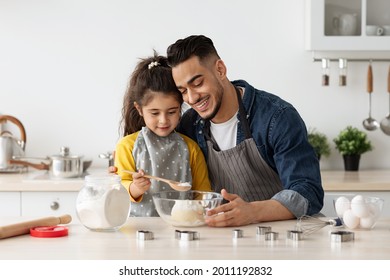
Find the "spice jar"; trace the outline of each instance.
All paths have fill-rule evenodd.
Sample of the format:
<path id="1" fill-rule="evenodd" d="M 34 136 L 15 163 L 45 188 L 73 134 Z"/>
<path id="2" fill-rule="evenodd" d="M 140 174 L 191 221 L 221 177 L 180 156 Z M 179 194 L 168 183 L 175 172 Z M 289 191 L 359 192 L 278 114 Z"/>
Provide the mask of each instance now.
<path id="1" fill-rule="evenodd" d="M 99 231 L 115 231 L 125 224 L 129 216 L 130 210 L 130 195 L 121 183 L 121 177 L 114 174 L 105 174 L 103 175 L 89 175 L 85 177 L 84 184 L 78 195 L 76 203 L 76 213 L 81 223 L 90 230 Z"/>
<path id="2" fill-rule="evenodd" d="M 329 71 L 330 73 L 329 64 L 329 59 L 325 58 L 323 58 L 322 61 L 322 85 L 324 86 L 328 86 L 329 84 Z"/>
<path id="3" fill-rule="evenodd" d="M 340 58 L 339 61 L 339 86 L 346 86 L 347 82 L 347 60 L 342 58 Z"/>

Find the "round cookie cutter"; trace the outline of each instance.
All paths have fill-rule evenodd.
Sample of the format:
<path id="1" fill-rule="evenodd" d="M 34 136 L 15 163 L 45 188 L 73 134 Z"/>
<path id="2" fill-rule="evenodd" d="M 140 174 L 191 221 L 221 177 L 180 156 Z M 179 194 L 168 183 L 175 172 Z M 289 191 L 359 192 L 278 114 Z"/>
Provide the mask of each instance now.
<path id="1" fill-rule="evenodd" d="M 235 229 L 232 231 L 233 237 L 234 238 L 242 238 L 243 236 L 243 230 L 239 229 Z"/>

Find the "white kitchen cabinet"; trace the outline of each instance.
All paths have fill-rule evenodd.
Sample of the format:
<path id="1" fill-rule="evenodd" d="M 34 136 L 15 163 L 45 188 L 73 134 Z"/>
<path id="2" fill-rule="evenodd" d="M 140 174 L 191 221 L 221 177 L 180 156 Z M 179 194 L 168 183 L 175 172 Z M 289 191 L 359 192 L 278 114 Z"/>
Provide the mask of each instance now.
<path id="1" fill-rule="evenodd" d="M 390 51 L 390 1 L 386 0 L 306 0 L 306 20 L 305 24 L 306 32 L 306 49 L 314 51 Z"/>
<path id="2" fill-rule="evenodd" d="M 325 192 L 324 202 L 324 206 L 321 212 L 323 214 L 326 216 L 332 217 L 336 217 L 337 216 L 333 205 L 333 200 L 343 195 L 358 195 L 378 197 L 384 199 L 383 211 L 382 212 L 382 217 L 390 217 L 390 192 L 382 191 L 384 192 L 356 192 L 353 191 L 349 192 Z"/>
<path id="3" fill-rule="evenodd" d="M 20 216 L 21 212 L 21 201 L 20 192 L 0 192 L 0 216 Z"/>
<path id="4" fill-rule="evenodd" d="M 65 214 L 70 214 L 74 218 L 76 218 L 76 201 L 78 192 L 58 192 L 55 191 L 51 192 L 21 192 L 21 216 L 59 216 Z"/>

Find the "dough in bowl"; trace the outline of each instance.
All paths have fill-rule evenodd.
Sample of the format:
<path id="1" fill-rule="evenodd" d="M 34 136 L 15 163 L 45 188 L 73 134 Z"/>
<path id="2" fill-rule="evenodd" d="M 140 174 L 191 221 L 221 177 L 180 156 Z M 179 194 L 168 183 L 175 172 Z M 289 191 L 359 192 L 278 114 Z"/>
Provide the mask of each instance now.
<path id="1" fill-rule="evenodd" d="M 186 226 L 195 226 L 200 224 L 204 224 L 203 212 L 204 212 L 203 206 L 198 202 L 200 201 L 182 200 L 178 200 L 173 207 L 171 213 L 171 217 L 173 221 L 177 222 Z"/>

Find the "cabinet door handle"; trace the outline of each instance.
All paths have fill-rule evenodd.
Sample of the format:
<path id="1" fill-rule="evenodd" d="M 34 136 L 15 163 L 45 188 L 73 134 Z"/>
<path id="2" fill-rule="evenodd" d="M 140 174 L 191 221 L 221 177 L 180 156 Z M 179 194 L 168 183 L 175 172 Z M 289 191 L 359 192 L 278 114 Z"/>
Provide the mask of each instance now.
<path id="1" fill-rule="evenodd" d="M 60 205 L 59 204 L 57 201 L 53 201 L 50 205 L 50 208 L 53 210 L 58 210 Z"/>

